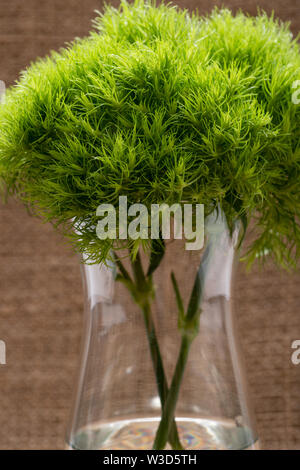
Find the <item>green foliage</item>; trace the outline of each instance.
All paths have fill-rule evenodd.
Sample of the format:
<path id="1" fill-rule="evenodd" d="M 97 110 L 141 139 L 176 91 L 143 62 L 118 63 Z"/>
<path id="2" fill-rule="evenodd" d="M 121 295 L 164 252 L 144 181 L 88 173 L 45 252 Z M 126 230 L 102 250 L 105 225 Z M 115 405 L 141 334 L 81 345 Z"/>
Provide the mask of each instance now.
<path id="1" fill-rule="evenodd" d="M 239 13 L 234 17 L 230 11 L 215 9 L 209 17 L 199 17 L 166 5 L 157 6 L 137 0 L 132 6 L 123 1 L 119 9 L 107 7 L 105 13 L 95 20 L 95 30 L 86 38 L 76 40 L 65 49 L 33 64 L 23 73 L 18 83 L 8 91 L 5 105 L 0 108 L 0 175 L 10 194 L 15 193 L 38 215 L 50 221 L 72 239 L 77 250 L 86 252 L 92 261 L 103 261 L 111 248 L 119 249 L 118 242 L 98 240 L 95 231 L 97 205 L 104 203 L 118 204 L 119 195 L 127 195 L 129 204 L 141 201 L 149 207 L 153 203 L 188 201 L 204 203 L 208 212 L 218 204 L 223 208 L 230 223 L 241 217 L 245 226 L 254 218 L 258 233 L 246 257 L 250 263 L 259 255 L 268 253 L 282 265 L 292 265 L 300 253 L 300 232 L 298 222 L 300 211 L 299 175 L 300 171 L 299 125 L 300 107 L 292 104 L 293 82 L 300 78 L 300 60 L 299 47 L 286 26 L 262 13 L 256 19 Z"/>

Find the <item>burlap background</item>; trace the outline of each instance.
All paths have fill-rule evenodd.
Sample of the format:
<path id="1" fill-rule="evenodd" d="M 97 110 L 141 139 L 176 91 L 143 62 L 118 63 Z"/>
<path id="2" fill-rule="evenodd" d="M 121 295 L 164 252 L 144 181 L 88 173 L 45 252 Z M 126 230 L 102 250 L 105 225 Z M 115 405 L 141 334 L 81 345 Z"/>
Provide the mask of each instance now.
<path id="1" fill-rule="evenodd" d="M 82 316 L 82 292 L 77 259 L 63 243 L 59 236 L 53 232 L 51 227 L 29 217 L 23 207 L 13 201 L 6 206 L 0 205 L 0 338 L 7 344 L 7 366 L 0 365 L 0 449 L 60 449 L 64 447 L 64 435 L 77 366 Z M 300 367 L 291 364 L 291 342 L 300 338 L 300 275 L 280 273 L 270 265 L 264 272 L 254 271 L 248 276 L 240 269 L 236 285 L 237 310 L 242 340 L 262 445 L 266 449 L 300 449 Z M 0 0 L 0 78 L 10 85 L 16 78 L 20 70 L 37 57 L 57 48 L 73 37 L 87 34 L 94 9 L 101 9 L 101 1 L 95 0 Z M 239 7 L 254 14 L 258 5 L 269 11 L 273 8 L 278 16 L 285 20 L 290 20 L 295 34 L 300 30 L 299 0 L 230 0 L 221 2 L 235 9 Z M 189 8 L 197 7 L 202 12 L 209 11 L 214 3 L 207 0 L 186 0 L 177 2 Z"/>

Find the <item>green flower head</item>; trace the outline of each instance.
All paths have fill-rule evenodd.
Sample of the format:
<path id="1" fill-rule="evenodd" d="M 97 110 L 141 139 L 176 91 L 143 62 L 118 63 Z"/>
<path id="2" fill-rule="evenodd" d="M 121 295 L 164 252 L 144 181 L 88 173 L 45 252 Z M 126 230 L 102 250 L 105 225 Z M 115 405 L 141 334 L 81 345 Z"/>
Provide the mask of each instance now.
<path id="1" fill-rule="evenodd" d="M 50 221 L 72 239 L 77 251 L 84 251 L 91 261 L 103 261 L 118 241 L 98 239 L 95 232 L 97 206 L 102 203 L 118 204 L 119 196 L 127 196 L 129 204 L 140 202 L 146 205 L 186 201 L 204 204 L 207 212 L 221 206 L 230 225 L 239 217 L 246 227 L 252 219 L 256 226 L 256 235 L 247 255 L 249 262 L 267 252 L 280 264 L 289 265 L 294 263 L 300 251 L 300 232 L 298 222 L 300 211 L 299 177 L 300 173 L 300 106 L 293 101 L 294 85 L 300 78 L 300 58 L 298 42 L 293 38 L 288 26 L 261 13 L 255 18 L 239 13 L 235 16 L 228 10 L 215 10 L 207 17 L 192 15 L 173 6 L 137 1 L 130 5 L 123 0 L 119 9 L 109 7 L 94 21 L 94 29 L 87 38 L 76 40 L 67 47 L 31 65 L 8 92 L 0 111 L 0 176 L 8 192 L 16 194 L 37 214 Z"/>

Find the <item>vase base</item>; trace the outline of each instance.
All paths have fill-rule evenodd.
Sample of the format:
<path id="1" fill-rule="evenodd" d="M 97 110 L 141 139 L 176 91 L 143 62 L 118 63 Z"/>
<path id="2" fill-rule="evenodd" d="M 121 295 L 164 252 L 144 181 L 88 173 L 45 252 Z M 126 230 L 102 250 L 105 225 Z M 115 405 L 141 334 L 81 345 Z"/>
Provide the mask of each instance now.
<path id="1" fill-rule="evenodd" d="M 70 449 L 83 450 L 151 450 L 159 422 L 159 419 L 149 418 L 143 419 L 117 421 L 108 423 L 98 423 L 93 426 L 81 430 L 70 444 Z M 253 438 L 247 427 L 237 425 L 236 421 L 226 421 L 226 422 L 204 419 L 178 418 L 176 421 L 181 443 L 185 450 L 259 450 L 258 441 Z M 166 450 L 172 450 L 168 443 Z"/>

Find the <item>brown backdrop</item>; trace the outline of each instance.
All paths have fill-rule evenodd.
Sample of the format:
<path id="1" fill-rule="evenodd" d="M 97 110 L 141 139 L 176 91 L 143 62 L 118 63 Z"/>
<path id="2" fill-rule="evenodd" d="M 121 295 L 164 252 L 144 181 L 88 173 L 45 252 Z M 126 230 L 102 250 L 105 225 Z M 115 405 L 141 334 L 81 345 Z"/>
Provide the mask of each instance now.
<path id="1" fill-rule="evenodd" d="M 78 359 L 82 313 L 82 293 L 77 259 L 63 243 L 59 236 L 53 232 L 51 227 L 29 217 L 23 207 L 13 201 L 6 206 L 0 205 L 0 338 L 7 344 L 7 365 L 0 365 L 0 449 L 60 449 L 64 447 L 64 436 Z M 237 308 L 240 330 L 262 445 L 266 449 L 300 449 L 300 367 L 291 364 L 291 342 L 300 338 L 300 274 L 287 275 L 269 266 L 262 273 L 256 269 L 247 276 L 240 267 L 236 288 Z M 101 9 L 102 2 L 97 0 L 0 0 L 0 54 L 1 66 L 0 79 L 11 85 L 21 69 L 37 57 L 59 47 L 76 36 L 86 35 L 95 9 Z M 202 13 L 210 10 L 213 4 L 225 4 L 235 9 L 239 7 L 254 14 L 258 5 L 269 11 L 273 8 L 278 16 L 291 22 L 295 34 L 300 30 L 299 0 L 239 0 L 210 2 L 209 0 L 185 0 L 177 3 L 191 9 L 197 7 Z"/>

